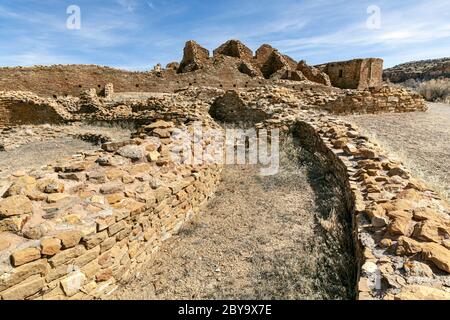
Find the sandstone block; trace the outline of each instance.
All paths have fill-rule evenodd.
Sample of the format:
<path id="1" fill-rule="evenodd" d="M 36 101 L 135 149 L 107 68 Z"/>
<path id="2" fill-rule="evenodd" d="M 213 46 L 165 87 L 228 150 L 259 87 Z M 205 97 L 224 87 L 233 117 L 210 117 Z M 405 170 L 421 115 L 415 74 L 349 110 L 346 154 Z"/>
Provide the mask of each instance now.
<path id="1" fill-rule="evenodd" d="M 100 246 L 95 246 L 97 247 L 92 248 L 82 255 L 74 259 L 73 264 L 79 268 L 83 267 L 84 266 L 92 261 L 98 257 L 100 253 Z"/>
<path id="2" fill-rule="evenodd" d="M 80 271 L 77 271 L 73 272 L 66 278 L 61 281 L 61 286 L 67 296 L 71 297 L 72 296 L 79 292 L 86 280 L 86 276 Z"/>
<path id="3" fill-rule="evenodd" d="M 100 192 L 103 194 L 112 194 L 117 193 L 121 191 L 123 191 L 123 184 L 119 182 L 109 182 L 104 184 L 103 184 L 100 189 Z"/>
<path id="4" fill-rule="evenodd" d="M 160 153 L 157 151 L 156 150 L 149 152 L 147 155 L 147 160 L 150 162 L 157 161 L 159 159 Z"/>
<path id="5" fill-rule="evenodd" d="M 40 249 L 36 248 L 25 248 L 27 249 L 22 249 L 14 252 L 11 256 L 11 261 L 13 265 L 17 267 L 18 266 L 25 264 L 32 261 L 40 259 L 41 255 Z"/>
<path id="6" fill-rule="evenodd" d="M 4 291 L 0 293 L 0 297 L 4 300 L 22 300 L 35 294 L 43 288 L 45 284 L 45 280 L 42 278 L 37 278 L 17 285 Z"/>
<path id="7" fill-rule="evenodd" d="M 82 232 L 78 230 L 70 230 L 66 231 L 60 232 L 56 235 L 56 238 L 60 239 L 62 243 L 62 245 L 64 249 L 71 248 L 77 245 L 80 241 L 82 236 Z"/>
<path id="8" fill-rule="evenodd" d="M 440 269 L 450 274 L 450 250 L 449 250 L 441 245 L 434 243 L 426 243 L 422 245 L 422 246 L 425 259 L 432 262 Z"/>
<path id="9" fill-rule="evenodd" d="M 63 183 L 53 179 L 44 179 L 46 180 L 38 181 L 37 184 L 37 188 L 42 192 L 50 194 L 53 193 L 60 193 L 64 192 L 65 187 Z"/>
<path id="10" fill-rule="evenodd" d="M 87 249 L 91 249 L 95 247 L 105 240 L 108 236 L 106 229 L 105 231 L 104 231 L 86 236 L 83 237 L 83 242 L 86 248 Z"/>
<path id="11" fill-rule="evenodd" d="M 49 262 L 52 267 L 56 267 L 63 264 L 67 263 L 71 261 L 75 258 L 83 254 L 86 250 L 83 245 L 79 245 L 72 248 L 64 250 L 54 256 L 50 259 L 49 258 Z"/>
<path id="12" fill-rule="evenodd" d="M 22 282 L 35 275 L 45 276 L 48 272 L 48 264 L 45 259 L 41 259 L 36 261 L 28 263 L 13 269 L 9 274 L 4 273 L 0 279 L 0 292 L 4 290 Z"/>
<path id="13" fill-rule="evenodd" d="M 45 238 L 41 240 L 41 253 L 44 255 L 52 256 L 60 252 L 61 246 L 62 248 L 61 240 L 56 238 Z"/>
<path id="14" fill-rule="evenodd" d="M 403 290 L 393 298 L 396 300 L 450 300 L 450 292 L 445 291 L 440 289 L 430 287 L 422 285 L 410 285 L 401 289 Z"/>
<path id="15" fill-rule="evenodd" d="M 128 158 L 134 160 L 139 160 L 143 158 L 144 158 L 144 151 L 142 147 L 135 145 L 128 145 L 121 148 L 117 151 L 118 154 L 126 158 Z"/>
<path id="16" fill-rule="evenodd" d="M 109 236 L 113 236 L 114 235 L 128 226 L 126 222 L 122 220 L 112 225 L 108 228 L 108 234 Z"/>
<path id="17" fill-rule="evenodd" d="M 26 196 L 22 195 L 16 195 L 0 200 L 0 218 L 8 217 L 25 214 L 32 214 L 32 204 L 30 200 Z"/>
<path id="18" fill-rule="evenodd" d="M 111 237 L 102 242 L 100 246 L 101 248 L 101 253 L 103 253 L 108 250 L 112 248 L 116 243 L 116 241 L 115 237 Z"/>

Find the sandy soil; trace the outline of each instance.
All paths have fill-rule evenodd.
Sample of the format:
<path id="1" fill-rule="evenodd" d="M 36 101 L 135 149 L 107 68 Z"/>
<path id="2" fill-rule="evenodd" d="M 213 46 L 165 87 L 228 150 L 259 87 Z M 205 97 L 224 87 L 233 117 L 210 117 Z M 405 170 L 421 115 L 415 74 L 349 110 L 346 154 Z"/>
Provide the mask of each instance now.
<path id="1" fill-rule="evenodd" d="M 353 264 L 352 247 L 348 225 L 338 220 L 342 209 L 337 192 L 322 173 L 308 165 L 300 166 L 285 165 L 277 176 L 261 177 L 257 168 L 250 166 L 228 166 L 223 175 L 223 180 L 214 198 L 200 215 L 177 235 L 164 243 L 154 259 L 146 264 L 134 280 L 118 289 L 112 299 L 345 299 L 353 297 Z"/>
<path id="2" fill-rule="evenodd" d="M 69 138 L 59 138 L 52 140 L 35 142 L 28 145 L 21 146 L 13 150 L 5 152 L 0 152 L 0 177 L 6 176 L 11 173 L 18 170 L 25 170 L 39 168 L 49 163 L 50 161 L 73 155 L 82 151 L 97 150 L 99 147 L 89 143 L 77 139 Z"/>
<path id="3" fill-rule="evenodd" d="M 0 127 L 0 145 L 5 145 L 9 148 L 0 150 L 0 178 L 4 177 L 13 172 L 19 170 L 37 169 L 43 166 L 54 160 L 61 158 L 70 156 L 82 152 L 97 150 L 100 146 L 92 143 L 83 141 L 76 136 L 88 133 L 93 134 L 101 134 L 108 137 L 113 141 L 120 141 L 129 138 L 130 134 L 130 130 L 117 127 L 104 127 L 91 125 L 78 124 L 74 125 L 64 125 L 54 126 L 50 125 L 32 126 L 20 126 L 5 130 Z"/>
<path id="4" fill-rule="evenodd" d="M 410 168 L 415 176 L 425 180 L 445 197 L 450 200 L 450 105 L 444 104 L 430 103 L 428 112 L 420 112 L 396 114 L 362 115 L 346 116 L 345 118 L 355 123 L 368 135 L 375 138 L 383 147 L 387 149 L 395 156 L 403 161 L 406 166 Z"/>

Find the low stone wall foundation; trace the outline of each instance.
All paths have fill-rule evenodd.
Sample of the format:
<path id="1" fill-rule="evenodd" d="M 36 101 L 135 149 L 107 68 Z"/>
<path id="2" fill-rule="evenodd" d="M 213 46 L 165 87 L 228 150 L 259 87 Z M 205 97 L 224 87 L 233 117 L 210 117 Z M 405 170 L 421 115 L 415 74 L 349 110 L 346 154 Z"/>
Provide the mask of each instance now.
<path id="1" fill-rule="evenodd" d="M 297 122 L 293 128 L 294 132 L 300 139 L 302 146 L 314 154 L 335 176 L 341 183 L 349 213 L 353 218 L 356 253 L 358 260 L 358 278 L 357 285 L 358 299 L 408 300 L 413 299 L 450 299 L 450 290 L 448 284 L 450 280 L 450 206 L 423 183 L 411 177 L 410 173 L 399 163 L 390 159 L 388 155 L 378 146 L 370 142 L 368 138 L 360 134 L 354 125 L 328 117 L 323 117 L 314 120 Z"/>
<path id="2" fill-rule="evenodd" d="M 221 166 L 214 164 L 191 165 L 173 162 L 169 154 L 170 134 L 174 129 L 173 123 L 158 121 L 146 128 L 147 137 L 119 143 L 104 144 L 104 150 L 65 160 L 50 166 L 46 170 L 29 173 L 19 173 L 0 183 L 0 297 L 5 300 L 16 299 L 96 299 L 112 293 L 119 283 L 131 279 L 142 264 L 147 261 L 163 242 L 179 231 L 182 226 L 193 217 L 213 194 L 220 177 Z"/>

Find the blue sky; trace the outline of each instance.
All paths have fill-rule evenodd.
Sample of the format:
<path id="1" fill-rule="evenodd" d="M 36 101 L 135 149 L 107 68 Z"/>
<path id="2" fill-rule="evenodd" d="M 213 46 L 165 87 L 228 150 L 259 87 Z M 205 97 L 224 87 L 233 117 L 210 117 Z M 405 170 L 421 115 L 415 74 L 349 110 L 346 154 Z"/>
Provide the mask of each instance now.
<path id="1" fill-rule="evenodd" d="M 298 60 L 303 59 L 312 64 L 362 57 L 382 57 L 387 67 L 406 61 L 450 56 L 450 0 L 377 0 L 365 1 L 347 0 L 343 1 L 307 0 L 231 0 L 227 1 L 199 0 L 111 0 L 107 1 L 65 0 L 0 0 L 0 66 L 47 64 L 99 64 L 134 70 L 148 70 L 159 61 L 163 64 L 181 59 L 184 42 L 192 38 L 211 51 L 225 41 L 232 38 L 239 39 L 254 50 L 262 43 L 268 43 Z M 69 5 L 77 5 L 81 11 L 81 30 L 68 30 L 65 23 L 69 16 L 66 11 Z M 380 29 L 367 28 L 367 20 L 372 15 L 366 11 L 371 4 L 380 8 Z"/>

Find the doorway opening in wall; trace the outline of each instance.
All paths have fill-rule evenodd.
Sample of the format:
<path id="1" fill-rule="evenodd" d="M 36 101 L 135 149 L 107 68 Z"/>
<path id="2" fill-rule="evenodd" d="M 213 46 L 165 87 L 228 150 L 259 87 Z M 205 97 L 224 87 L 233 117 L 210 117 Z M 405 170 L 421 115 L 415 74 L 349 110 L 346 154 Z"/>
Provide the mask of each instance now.
<path id="1" fill-rule="evenodd" d="M 339 71 L 339 78 L 342 78 L 343 76 L 343 71 L 341 68 Z"/>

